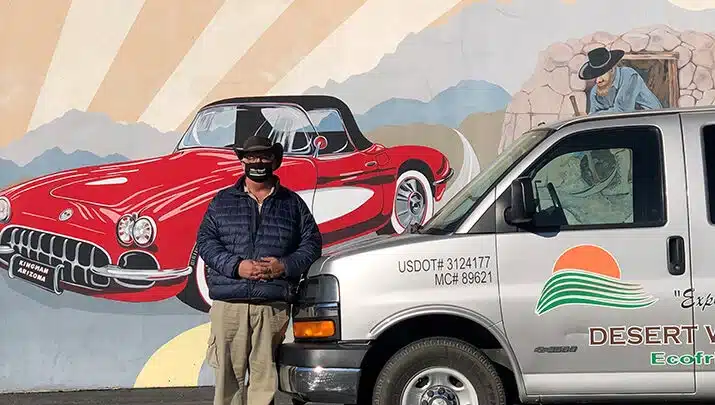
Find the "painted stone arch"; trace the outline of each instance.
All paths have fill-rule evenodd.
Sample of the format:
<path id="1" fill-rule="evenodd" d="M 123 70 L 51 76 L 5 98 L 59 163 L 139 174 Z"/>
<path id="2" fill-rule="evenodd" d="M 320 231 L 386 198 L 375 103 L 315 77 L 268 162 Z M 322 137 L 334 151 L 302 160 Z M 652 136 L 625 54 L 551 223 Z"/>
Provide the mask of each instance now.
<path id="1" fill-rule="evenodd" d="M 715 104 L 715 32 L 707 33 L 688 30 L 680 31 L 664 25 L 654 25 L 635 29 L 619 35 L 601 31 L 580 38 L 552 44 L 540 53 L 535 71 L 514 96 L 506 111 L 498 153 L 524 132 L 542 122 L 547 123 L 576 116 L 587 113 L 588 93 L 595 82 L 581 80 L 578 75 L 579 69 L 588 60 L 587 55 L 589 51 L 602 46 L 610 50 L 623 50 L 625 55 L 621 63 L 634 68 L 640 73 L 650 90 L 657 95 L 664 107 L 681 107 Z"/>

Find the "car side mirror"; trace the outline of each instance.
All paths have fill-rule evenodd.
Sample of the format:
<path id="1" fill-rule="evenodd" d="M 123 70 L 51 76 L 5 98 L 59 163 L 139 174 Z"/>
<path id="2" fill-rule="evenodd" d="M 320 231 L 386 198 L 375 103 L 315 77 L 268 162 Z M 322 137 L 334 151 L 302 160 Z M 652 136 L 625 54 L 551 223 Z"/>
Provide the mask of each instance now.
<path id="1" fill-rule="evenodd" d="M 315 152 L 314 155 L 317 156 L 319 151 L 320 151 L 324 150 L 327 146 L 327 138 L 321 135 L 320 135 L 313 139 L 313 144 L 315 148 Z"/>
<path id="2" fill-rule="evenodd" d="M 523 224 L 531 222 L 536 211 L 536 205 L 534 197 L 534 193 L 531 180 L 529 177 L 516 178 L 511 184 L 510 189 L 510 206 L 505 213 L 505 218 L 508 224 Z"/>
<path id="3" fill-rule="evenodd" d="M 327 146 L 327 140 L 328 139 L 321 135 L 316 137 L 313 141 L 313 143 L 316 148 L 316 149 L 321 150 L 325 149 Z"/>

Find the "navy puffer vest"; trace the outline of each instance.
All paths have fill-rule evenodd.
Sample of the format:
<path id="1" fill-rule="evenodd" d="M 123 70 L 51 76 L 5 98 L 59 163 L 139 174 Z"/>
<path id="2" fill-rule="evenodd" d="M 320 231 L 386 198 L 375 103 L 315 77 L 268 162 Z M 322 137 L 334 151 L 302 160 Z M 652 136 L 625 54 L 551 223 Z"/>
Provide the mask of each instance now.
<path id="1" fill-rule="evenodd" d="M 241 177 L 235 185 L 220 191 L 210 203 L 198 231 L 197 240 L 198 253 L 206 264 L 210 299 L 231 302 L 252 302 L 287 301 L 301 276 L 322 253 L 322 237 L 309 208 L 298 194 L 280 185 L 278 181 L 274 193 L 266 198 L 259 213 L 257 202 L 244 191 L 245 177 Z M 285 266 L 284 276 L 268 281 L 242 279 L 238 274 L 238 264 L 247 258 L 257 260 L 262 257 L 277 257 Z"/>

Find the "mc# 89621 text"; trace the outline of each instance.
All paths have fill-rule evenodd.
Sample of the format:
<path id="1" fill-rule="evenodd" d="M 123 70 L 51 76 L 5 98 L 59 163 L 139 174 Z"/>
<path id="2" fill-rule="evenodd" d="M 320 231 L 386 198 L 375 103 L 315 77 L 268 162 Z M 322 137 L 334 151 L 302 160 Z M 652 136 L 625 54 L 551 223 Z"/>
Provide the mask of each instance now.
<path id="1" fill-rule="evenodd" d="M 488 284 L 493 282 L 492 273 L 491 271 L 467 271 L 463 272 L 442 272 L 434 275 L 434 286 L 467 285 Z"/>

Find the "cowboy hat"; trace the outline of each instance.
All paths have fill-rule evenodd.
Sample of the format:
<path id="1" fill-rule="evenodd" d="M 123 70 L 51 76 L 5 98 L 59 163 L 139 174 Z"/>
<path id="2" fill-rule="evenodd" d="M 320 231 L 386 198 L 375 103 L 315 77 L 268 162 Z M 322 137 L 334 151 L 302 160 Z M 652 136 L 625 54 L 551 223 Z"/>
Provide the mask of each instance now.
<path id="1" fill-rule="evenodd" d="M 594 79 L 606 73 L 612 68 L 621 60 L 625 53 L 623 50 L 609 50 L 604 47 L 599 47 L 588 52 L 588 61 L 579 69 L 579 78 L 586 80 Z"/>
<path id="2" fill-rule="evenodd" d="M 274 155 L 277 167 L 281 166 L 283 155 L 283 146 L 279 143 L 272 143 L 270 139 L 260 136 L 251 136 L 244 141 L 242 147 L 233 149 L 240 161 L 247 154 L 253 152 L 259 153 L 262 152 L 268 152 Z"/>

